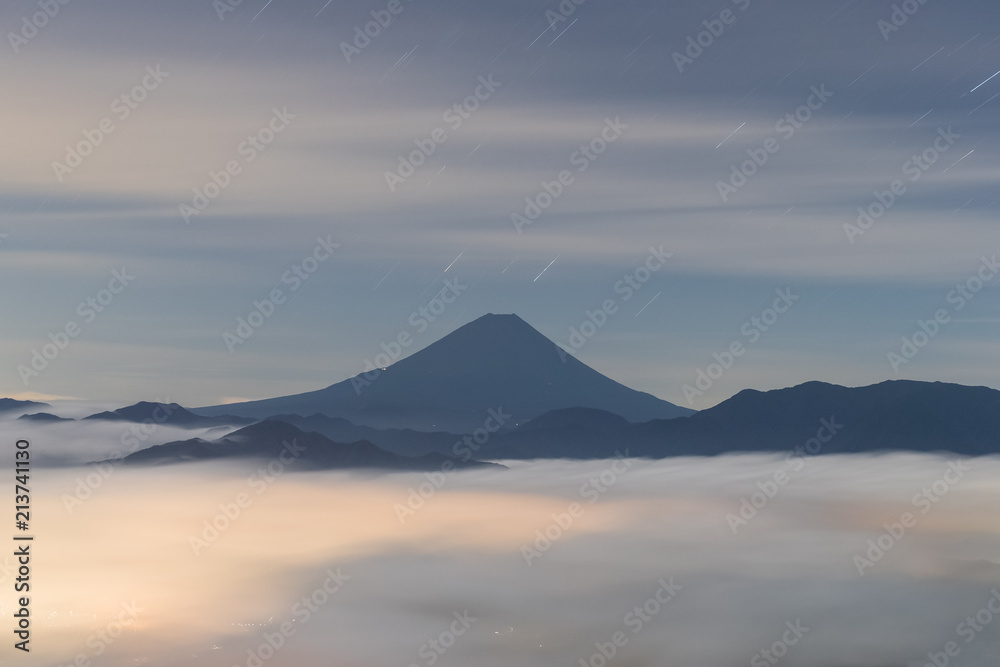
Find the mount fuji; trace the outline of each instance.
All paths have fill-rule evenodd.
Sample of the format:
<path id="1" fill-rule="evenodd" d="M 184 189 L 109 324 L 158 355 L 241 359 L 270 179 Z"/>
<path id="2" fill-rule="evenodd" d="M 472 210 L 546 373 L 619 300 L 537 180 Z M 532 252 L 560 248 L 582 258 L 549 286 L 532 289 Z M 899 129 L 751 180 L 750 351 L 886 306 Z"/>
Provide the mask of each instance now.
<path id="1" fill-rule="evenodd" d="M 387 367 L 362 374 L 320 390 L 276 398 L 194 409 L 195 413 L 206 416 L 233 415 L 260 419 L 278 414 L 321 415 L 351 420 L 354 424 L 379 428 L 408 428 L 426 431 L 470 432 L 483 426 L 493 413 L 509 416 L 503 426 L 512 427 L 556 409 L 591 408 L 607 411 L 634 423 L 687 416 L 695 412 L 617 383 L 573 357 L 514 314 L 487 314 L 461 327 L 427 347 Z"/>

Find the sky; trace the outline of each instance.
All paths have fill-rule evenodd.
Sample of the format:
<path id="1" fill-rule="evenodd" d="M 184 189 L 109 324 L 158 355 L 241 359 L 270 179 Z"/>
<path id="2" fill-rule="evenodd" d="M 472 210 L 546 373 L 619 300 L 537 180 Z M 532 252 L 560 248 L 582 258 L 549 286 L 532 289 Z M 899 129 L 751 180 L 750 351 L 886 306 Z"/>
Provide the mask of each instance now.
<path id="1" fill-rule="evenodd" d="M 749 386 L 765 390 L 817 379 L 854 386 L 904 377 L 1000 387 L 997 283 L 1000 86 L 1000 8 L 993 2 L 799 1 L 530 1 L 181 0 L 53 1 L 45 16 L 37 2 L 13 1 L 0 8 L 0 71 L 5 87 L 0 159 L 0 396 L 83 398 L 121 404 L 160 399 L 195 406 L 314 390 L 355 375 L 405 331 L 413 338 L 408 355 L 485 313 L 515 313 L 606 376 L 680 405 L 704 409 Z"/>

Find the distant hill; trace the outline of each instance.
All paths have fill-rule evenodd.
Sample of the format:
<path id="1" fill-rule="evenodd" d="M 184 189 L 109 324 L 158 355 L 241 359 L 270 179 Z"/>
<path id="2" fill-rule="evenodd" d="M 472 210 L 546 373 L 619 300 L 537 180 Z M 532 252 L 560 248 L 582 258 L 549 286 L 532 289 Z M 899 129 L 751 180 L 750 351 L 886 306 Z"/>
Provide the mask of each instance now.
<path id="1" fill-rule="evenodd" d="M 516 430 L 491 437 L 479 453 L 482 458 L 565 458 L 580 459 L 613 457 L 618 449 L 623 452 L 627 448 L 618 440 L 633 425 L 622 417 L 605 411 L 587 408 L 570 408 L 550 412 L 519 426 Z"/>
<path id="2" fill-rule="evenodd" d="M 681 455 L 712 455 L 737 451 L 789 452 L 815 438 L 810 447 L 823 454 L 898 450 L 928 452 L 941 451 L 975 456 L 1000 453 L 1000 390 L 935 382 L 891 381 L 855 389 L 816 381 L 774 391 L 745 390 L 714 407 L 683 419 L 655 420 L 640 424 L 620 424 L 602 412 L 582 410 L 549 414 L 525 427 L 492 438 L 479 454 L 483 458 L 606 458 L 628 448 L 631 455 L 657 458 Z"/>
<path id="3" fill-rule="evenodd" d="M 44 408 L 51 408 L 52 406 L 47 403 L 25 400 L 25 401 L 8 398 L 0 398 L 0 417 L 8 417 L 20 413 L 22 414 L 40 410 Z"/>
<path id="4" fill-rule="evenodd" d="M 185 428 L 201 428 L 219 426 L 247 425 L 253 423 L 255 419 L 226 415 L 208 417 L 196 414 L 175 403 L 140 402 L 133 405 L 114 410 L 93 414 L 83 419 L 90 420 L 118 421 L 140 423 L 149 420 L 155 423 L 163 424 Z"/>
<path id="5" fill-rule="evenodd" d="M 689 416 L 693 411 L 629 388 L 597 372 L 568 354 L 516 315 L 487 315 L 463 326 L 420 351 L 381 370 L 340 382 L 321 390 L 277 398 L 194 409 L 195 413 L 208 416 L 230 414 L 261 419 L 278 414 L 312 415 L 316 413 L 346 419 L 355 424 L 380 428 L 409 428 L 425 431 L 471 432 L 485 423 L 489 410 L 504 410 L 514 423 L 523 423 L 553 410 L 580 407 L 605 410 L 633 422 Z"/>
<path id="6" fill-rule="evenodd" d="M 1000 390 L 934 382 L 890 381 L 855 389 L 816 381 L 773 391 L 746 390 L 712 408 L 688 417 L 633 423 L 612 412 L 591 408 L 556 409 L 511 428 L 498 429 L 473 442 L 468 434 L 397 429 L 378 429 L 323 415 L 278 415 L 212 441 L 197 439 L 171 443 L 134 453 L 126 460 L 136 463 L 160 463 L 228 457 L 275 456 L 283 439 L 297 437 L 315 447 L 298 467 L 387 467 L 397 469 L 435 469 L 448 459 L 473 457 L 480 460 L 563 458 L 596 459 L 625 454 L 635 457 L 710 456 L 730 452 L 799 452 L 805 455 L 894 451 L 947 452 L 972 456 L 1000 454 Z"/>
<path id="7" fill-rule="evenodd" d="M 974 387 L 948 383 L 896 380 L 863 387 L 851 388 L 820 382 L 809 382 L 794 387 L 766 392 L 747 390 L 712 408 L 692 417 L 690 423 L 679 429 L 663 423 L 650 423 L 645 433 L 656 439 L 666 436 L 717 451 L 783 449 L 800 445 L 817 431 L 823 418 L 835 420 L 844 427 L 823 448 L 825 453 L 865 452 L 878 450 L 949 451 L 973 455 L 1000 453 L 1000 391 L 985 387 Z"/>
<path id="8" fill-rule="evenodd" d="M 144 449 L 125 457 L 124 463 L 138 465 L 159 465 L 222 459 L 280 459 L 289 468 L 295 470 L 345 469 L 418 470 L 440 470 L 449 462 L 455 469 L 488 466 L 477 461 L 462 462 L 437 453 L 414 457 L 407 457 L 385 451 L 365 440 L 349 443 L 337 443 L 318 433 L 307 433 L 286 422 L 272 420 L 254 424 L 212 441 L 197 439 L 172 442 Z"/>
<path id="9" fill-rule="evenodd" d="M 40 412 L 39 413 L 27 414 L 21 415 L 18 420 L 41 422 L 48 423 L 68 421 L 76 421 L 73 419 L 60 417 L 50 413 Z"/>
<path id="10" fill-rule="evenodd" d="M 287 422 L 306 432 L 317 432 L 337 442 L 352 442 L 360 440 L 366 440 L 387 451 L 408 456 L 417 456 L 432 452 L 449 453 L 453 451 L 455 443 L 461 440 L 461 435 L 442 431 L 427 432 L 410 429 L 378 429 L 373 427 L 356 425 L 345 419 L 315 414 L 308 417 L 296 415 L 276 415 L 268 419 Z"/>
<path id="11" fill-rule="evenodd" d="M 600 433 L 612 433 L 628 427 L 629 422 L 620 416 L 603 410 L 588 408 L 567 408 L 548 412 L 518 427 L 517 432 L 522 433 L 528 432 L 573 427 Z"/>

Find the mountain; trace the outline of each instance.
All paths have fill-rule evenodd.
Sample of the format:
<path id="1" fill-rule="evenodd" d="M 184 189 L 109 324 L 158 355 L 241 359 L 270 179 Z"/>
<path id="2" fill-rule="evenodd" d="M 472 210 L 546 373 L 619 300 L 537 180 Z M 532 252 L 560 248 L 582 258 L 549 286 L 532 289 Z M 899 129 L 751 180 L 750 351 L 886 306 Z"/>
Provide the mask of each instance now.
<path id="1" fill-rule="evenodd" d="M 559 450 L 547 450 L 549 458 L 582 458 L 601 457 L 610 435 L 615 435 L 631 424 L 623 418 L 610 412 L 587 408 L 569 408 L 551 411 L 514 429 L 504 429 L 488 436 L 487 442 L 493 443 L 490 452 L 490 459 L 521 458 L 520 451 L 530 451 L 536 446 L 546 446 L 556 438 L 563 442 Z M 287 422 L 304 431 L 315 431 L 335 441 L 347 442 L 364 439 L 385 450 L 406 456 L 416 456 L 434 452 L 455 455 L 467 454 L 471 447 L 461 435 L 447 432 L 426 432 L 409 429 L 380 429 L 356 425 L 346 420 L 318 414 L 308 417 L 293 415 L 277 415 L 268 419 Z"/>
<path id="2" fill-rule="evenodd" d="M 714 407 L 683 419 L 655 420 L 640 424 L 621 424 L 596 411 L 577 411 L 573 414 L 550 413 L 526 427 L 491 438 L 478 454 L 482 458 L 606 458 L 628 449 L 631 455 L 654 458 L 684 455 L 710 455 L 738 451 L 767 451 L 786 452 L 808 446 L 807 453 L 853 453 L 895 450 L 928 452 L 942 451 L 974 456 L 1000 453 L 1000 392 L 991 388 L 903 380 L 851 388 L 815 381 L 774 391 L 745 390 Z"/>
<path id="3" fill-rule="evenodd" d="M 946 451 L 974 455 L 1000 452 L 1000 391 L 985 387 L 974 387 L 948 383 L 895 380 L 858 388 L 851 388 L 820 382 L 810 382 L 790 388 L 765 392 L 745 390 L 728 400 L 695 416 L 685 428 L 679 429 L 662 422 L 649 424 L 649 434 L 658 439 L 666 434 L 716 451 L 788 449 L 802 445 L 820 429 L 822 418 L 842 426 L 830 442 L 823 445 L 824 453 L 864 452 L 881 450 Z"/>
<path id="4" fill-rule="evenodd" d="M 798 452 L 802 455 L 894 451 L 947 452 L 973 456 L 1000 454 L 1000 390 L 943 383 L 900 380 L 853 388 L 814 381 L 773 391 L 745 390 L 714 407 L 686 417 L 634 423 L 610 411 L 581 407 L 555 409 L 522 423 L 489 432 L 483 430 L 481 440 L 444 431 L 429 432 L 406 429 L 379 429 L 324 415 L 278 415 L 212 441 L 196 439 L 170 443 L 138 452 L 125 459 L 131 463 L 162 463 L 228 457 L 275 457 L 281 453 L 284 441 L 297 440 L 309 449 L 294 466 L 301 468 L 371 467 L 397 469 L 438 469 L 454 457 L 484 460 L 556 458 L 586 459 L 611 458 L 621 453 L 632 457 L 709 456 L 730 452 Z"/>
<path id="5" fill-rule="evenodd" d="M 76 421 L 73 419 L 60 417 L 50 413 L 41 412 L 37 413 L 20 415 L 17 420 L 33 421 L 45 423 L 51 422 Z"/>
<path id="6" fill-rule="evenodd" d="M 217 459 L 277 459 L 291 469 L 304 470 L 338 469 L 441 470 L 450 463 L 455 469 L 487 466 L 477 461 L 462 462 L 440 454 L 433 453 L 418 457 L 407 457 L 387 452 L 364 440 L 350 443 L 337 443 L 318 433 L 305 432 L 286 422 L 273 420 L 259 422 L 212 441 L 197 439 L 171 442 L 141 450 L 126 457 L 123 462 L 129 464 L 158 465 Z"/>
<path id="7" fill-rule="evenodd" d="M 492 459 L 545 458 L 567 458 L 574 459 L 607 458 L 615 456 L 616 450 L 625 451 L 619 440 L 632 424 L 616 414 L 592 408 L 570 408 L 551 411 L 520 426 L 515 430 L 493 436 L 484 446 L 480 453 L 480 457 Z"/>
<path id="8" fill-rule="evenodd" d="M 522 425 L 516 431 L 520 433 L 563 428 L 577 428 L 598 433 L 613 433 L 628 426 L 629 422 L 618 415 L 602 410 L 590 408 L 567 408 L 548 412 Z"/>
<path id="9" fill-rule="evenodd" d="M 32 401 L 25 401 L 8 398 L 0 398 L 0 415 L 4 416 L 8 416 L 12 414 L 19 413 L 23 414 L 32 411 L 36 411 L 45 408 L 51 408 L 50 404 Z"/>
<path id="10" fill-rule="evenodd" d="M 197 428 L 233 425 L 244 425 L 254 423 L 255 419 L 226 415 L 221 415 L 209 417 L 196 414 L 175 403 L 140 402 L 133 405 L 114 410 L 93 414 L 83 419 L 90 420 L 120 421 L 140 423 L 150 421 L 154 423 L 176 426 L 184 428 Z"/>
<path id="11" fill-rule="evenodd" d="M 425 431 L 471 432 L 487 423 L 490 409 L 509 415 L 506 426 L 530 420 L 552 410 L 581 407 L 602 409 L 634 422 L 681 417 L 694 412 L 627 387 L 595 371 L 564 351 L 517 316 L 488 314 L 461 327 L 422 350 L 383 369 L 372 371 L 317 391 L 270 399 L 195 409 L 196 413 L 209 416 L 227 414 L 258 418 L 281 414 L 319 414 L 347 419 L 356 424 L 384 428 L 409 428 Z"/>
<path id="12" fill-rule="evenodd" d="M 276 415 L 267 419 L 289 423 L 306 432 L 317 432 L 336 442 L 352 442 L 360 440 L 366 440 L 387 451 L 407 456 L 417 456 L 432 452 L 448 453 L 453 452 L 456 443 L 461 441 L 461 435 L 442 431 L 427 432 L 410 429 L 377 429 L 372 427 L 356 425 L 345 419 L 315 414 L 308 417 L 296 415 Z"/>

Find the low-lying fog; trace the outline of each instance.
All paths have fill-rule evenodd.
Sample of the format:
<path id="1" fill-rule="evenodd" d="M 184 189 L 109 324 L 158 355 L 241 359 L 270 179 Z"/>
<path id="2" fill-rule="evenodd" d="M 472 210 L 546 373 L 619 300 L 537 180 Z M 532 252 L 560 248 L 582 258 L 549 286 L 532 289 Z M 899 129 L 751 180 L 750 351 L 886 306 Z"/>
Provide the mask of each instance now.
<path id="1" fill-rule="evenodd" d="M 761 455 L 697 459 L 512 463 L 509 470 L 482 470 L 437 476 L 420 473 L 374 476 L 340 473 L 257 472 L 233 465 L 184 465 L 155 469 L 67 467 L 33 469 L 32 651 L 29 657 L 11 649 L 14 558 L 0 557 L 5 661 L 36 665 L 170 665 L 307 667 L 466 666 L 486 667 L 783 665 L 821 667 L 895 667 L 952 664 L 978 667 L 1000 663 L 1000 462 L 973 458 L 954 463 L 943 457 L 899 454 L 795 459 Z M 73 425 L 64 432 L 46 426 L 31 442 L 36 457 L 68 451 L 99 453 L 99 434 Z"/>
<path id="2" fill-rule="evenodd" d="M 186 429 L 164 424 L 140 423 L 99 420 L 86 420 L 42 423 L 8 419 L 0 421 L 0 437 L 2 441 L 12 443 L 19 439 L 28 439 L 33 445 L 33 458 L 36 462 L 49 466 L 83 465 L 92 462 L 120 458 L 144 448 L 163 443 L 200 437 L 210 441 L 219 438 L 239 427 L 222 427 Z M 12 455 L 2 464 L 11 467 Z"/>

